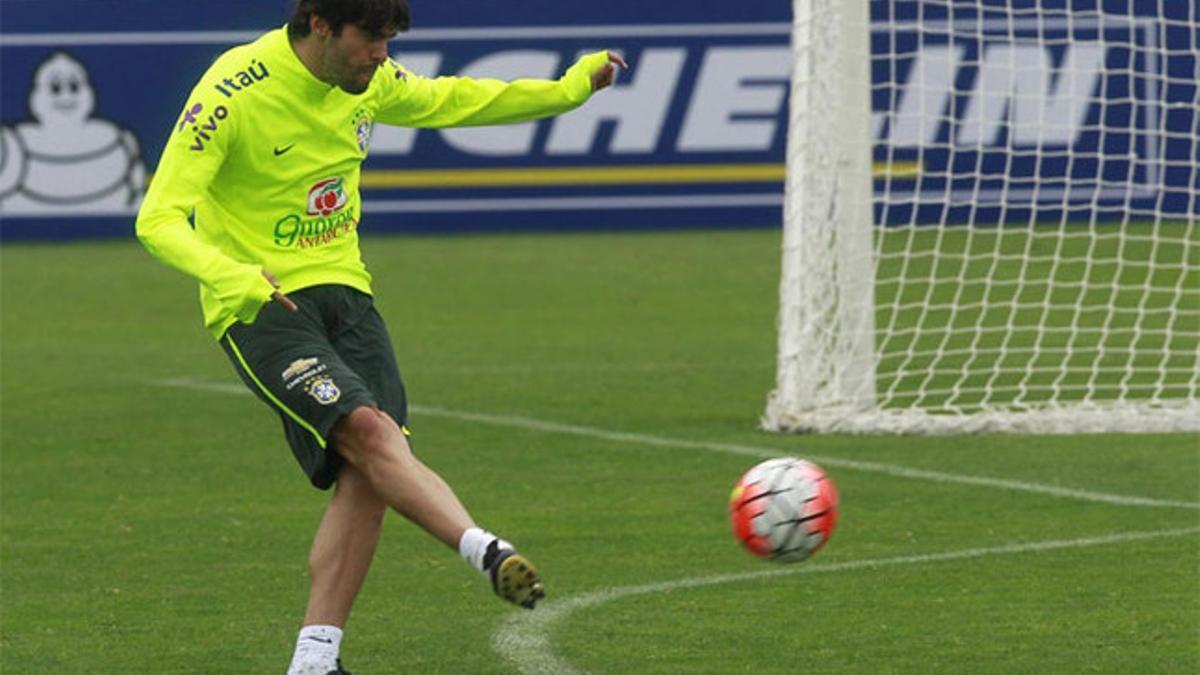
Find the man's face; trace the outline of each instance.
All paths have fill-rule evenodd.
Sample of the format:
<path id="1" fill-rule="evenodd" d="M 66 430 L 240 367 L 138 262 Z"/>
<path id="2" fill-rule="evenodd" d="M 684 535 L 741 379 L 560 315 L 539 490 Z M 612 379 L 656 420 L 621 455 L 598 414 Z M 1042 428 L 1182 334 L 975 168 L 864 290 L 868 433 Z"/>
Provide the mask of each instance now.
<path id="1" fill-rule="evenodd" d="M 369 33 L 357 25 L 349 24 L 343 26 L 339 35 L 330 35 L 325 45 L 324 62 L 324 70 L 329 82 L 352 94 L 360 94 L 366 91 L 376 70 L 388 57 L 387 46 L 388 40 L 396 34 L 395 30 L 387 29 L 380 35 Z"/>

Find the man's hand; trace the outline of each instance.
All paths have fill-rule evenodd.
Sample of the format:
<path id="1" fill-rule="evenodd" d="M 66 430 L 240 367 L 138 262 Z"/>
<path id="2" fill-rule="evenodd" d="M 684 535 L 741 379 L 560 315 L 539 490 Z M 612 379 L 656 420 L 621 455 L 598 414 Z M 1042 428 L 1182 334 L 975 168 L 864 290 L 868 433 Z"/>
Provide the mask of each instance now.
<path id="1" fill-rule="evenodd" d="M 288 310 L 293 312 L 298 311 L 297 305 L 289 298 L 278 290 L 272 294 L 271 298 L 282 305 Z M 261 271 L 263 276 L 274 288 L 278 289 L 281 285 L 277 278 L 264 267 Z"/>
<path id="2" fill-rule="evenodd" d="M 609 62 L 592 74 L 591 79 L 592 88 L 593 92 L 599 91 L 611 85 L 615 78 L 615 68 L 614 64 L 624 70 L 628 70 L 628 65 L 621 56 L 609 50 L 608 54 Z"/>

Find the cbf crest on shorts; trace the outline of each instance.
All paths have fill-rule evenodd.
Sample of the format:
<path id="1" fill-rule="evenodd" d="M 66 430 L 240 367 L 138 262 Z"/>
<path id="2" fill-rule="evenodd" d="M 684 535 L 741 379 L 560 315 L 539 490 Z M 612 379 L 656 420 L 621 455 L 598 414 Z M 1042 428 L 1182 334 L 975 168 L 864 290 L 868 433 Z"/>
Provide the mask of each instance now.
<path id="1" fill-rule="evenodd" d="M 323 405 L 330 405 L 337 402 L 340 398 L 340 390 L 333 381 L 331 377 L 327 375 L 322 375 L 311 378 L 305 385 L 305 391 L 319 403 Z"/>

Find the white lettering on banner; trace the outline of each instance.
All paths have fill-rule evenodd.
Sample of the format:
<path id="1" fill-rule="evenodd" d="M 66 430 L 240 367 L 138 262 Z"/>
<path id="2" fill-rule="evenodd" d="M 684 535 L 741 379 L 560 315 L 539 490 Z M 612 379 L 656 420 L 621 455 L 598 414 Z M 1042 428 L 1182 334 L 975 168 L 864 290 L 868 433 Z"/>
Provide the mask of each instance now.
<path id="1" fill-rule="evenodd" d="M 988 46 L 962 120 L 957 140 L 958 145 L 995 144 L 1006 123 L 1011 127 L 1010 142 L 1017 144 L 1041 144 L 1068 145 L 1073 142 L 1088 113 L 1094 90 L 1101 73 L 1106 53 L 1104 46 L 1098 43 L 1068 45 L 1062 66 L 1055 81 L 1050 61 L 1051 53 L 1041 45 L 996 44 Z"/>
<path id="2" fill-rule="evenodd" d="M 615 153 L 651 153 L 657 148 L 688 52 L 681 48 L 644 49 L 635 63 L 631 83 L 619 81 L 601 95 L 590 100 L 587 105 L 555 120 L 546 147 L 547 153 L 552 155 L 585 154 L 592 150 L 602 124 L 613 120 L 617 125 L 608 151 Z"/>
<path id="3" fill-rule="evenodd" d="M 911 67 L 907 84 L 903 87 L 898 110 L 890 121 L 890 141 L 892 145 L 907 147 L 934 143 L 947 114 L 954 81 L 965 51 L 965 47 L 953 48 L 946 46 L 925 46 L 918 53 Z M 887 114 L 876 114 L 874 138 L 880 138 L 883 131 L 882 126 Z"/>
<path id="4" fill-rule="evenodd" d="M 896 83 L 896 108 L 873 113 L 874 139 L 894 147 L 911 148 L 933 146 L 942 138 L 961 146 L 1006 144 L 1067 146 L 1075 142 L 1092 110 L 1107 56 L 1106 43 L 1095 41 L 1048 47 L 1019 41 L 982 44 L 978 63 L 965 44 L 925 45 L 915 53 L 903 81 Z M 685 47 L 644 48 L 637 56 L 633 72 L 574 112 L 550 120 L 544 153 L 553 156 L 608 154 L 653 154 L 676 133 L 666 125 L 673 104 L 687 105 L 674 152 L 770 151 L 783 129 L 791 54 L 787 45 L 712 46 L 699 56 Z M 538 134 L 536 122 L 496 127 L 439 130 L 446 144 L 468 155 L 506 157 L 533 155 Z M 519 78 L 551 78 L 567 66 L 561 53 L 554 51 L 514 50 L 486 54 L 457 73 L 464 77 Z M 371 147 L 375 154 L 403 155 L 412 153 L 418 130 L 376 125 Z M 396 53 L 395 58 L 416 73 L 437 75 L 445 59 L 439 51 Z M 688 57 L 702 59 L 694 82 L 684 80 Z M 596 146 L 605 125 L 612 125 L 613 133 L 607 147 Z M 969 90 L 956 90 L 956 82 L 965 82 Z"/>
<path id="5" fill-rule="evenodd" d="M 485 156 L 517 156 L 531 154 L 537 129 L 535 121 L 520 124 L 497 127 L 446 129 L 440 132 L 445 141 L 454 148 L 470 154 Z M 459 74 L 464 77 L 510 80 L 521 78 L 554 78 L 560 66 L 562 58 L 559 53 L 551 51 L 522 50 L 496 53 L 485 56 L 465 67 Z"/>
<path id="6" fill-rule="evenodd" d="M 417 129 L 397 127 L 383 124 L 375 124 L 370 147 L 373 154 L 408 154 L 412 152 L 417 133 Z M 429 77 L 435 76 L 440 70 L 443 58 L 440 52 L 403 52 L 391 55 L 396 61 L 414 73 Z"/>
<path id="7" fill-rule="evenodd" d="M 772 47 L 718 47 L 707 50 L 678 143 L 678 150 L 685 152 L 720 151 L 765 151 L 771 148 L 780 126 L 780 116 L 783 111 L 792 61 L 790 48 L 786 46 Z M 749 116 L 757 116 L 764 119 L 744 119 Z"/>
<path id="8" fill-rule="evenodd" d="M 717 47 L 706 51 L 676 148 L 681 152 L 769 150 L 780 130 L 790 70 L 790 51 L 787 46 Z M 688 52 L 686 47 L 647 49 L 639 54 L 631 82 L 619 82 L 602 96 L 593 98 L 586 106 L 553 120 L 545 151 L 551 155 L 590 154 L 604 122 L 617 123 L 610 147 L 601 150 L 613 153 L 652 154 L 664 137 L 667 118 L 675 97 L 679 95 Z M 535 122 L 499 127 L 448 129 L 439 132 L 447 144 L 466 154 L 482 156 L 519 156 L 532 154 L 537 131 Z M 459 76 L 503 79 L 553 77 L 563 64 L 557 52 L 524 50 L 490 53 L 460 70 Z M 376 125 L 371 145 L 374 155 L 412 153 L 418 130 Z M 393 58 L 416 73 L 432 77 L 440 71 L 444 55 L 436 52 L 399 52 Z"/>

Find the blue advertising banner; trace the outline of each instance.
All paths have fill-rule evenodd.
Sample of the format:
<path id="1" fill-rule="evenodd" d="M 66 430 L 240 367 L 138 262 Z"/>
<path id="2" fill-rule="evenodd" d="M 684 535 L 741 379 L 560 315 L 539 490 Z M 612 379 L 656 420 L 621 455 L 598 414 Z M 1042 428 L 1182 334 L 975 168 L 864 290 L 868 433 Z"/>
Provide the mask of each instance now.
<path id="1" fill-rule="evenodd" d="M 1120 220 L 1132 213 L 1141 218 L 1157 213 L 1169 218 L 1197 214 L 1200 151 L 1197 77 L 1200 73 L 1200 3 L 1190 2 L 906 2 L 872 3 L 874 159 L 896 168 L 876 202 L 877 220 L 887 223 L 981 223 L 1077 220 Z"/>
<path id="2" fill-rule="evenodd" d="M 607 47 L 622 52 L 633 66 L 611 88 L 579 110 L 552 120 L 490 129 L 422 130 L 375 127 L 363 176 L 365 230 L 417 232 L 462 230 L 777 226 L 781 222 L 790 56 L 790 2 L 726 3 L 709 0 L 609 1 L 598 7 L 545 0 L 505 3 L 412 0 L 414 26 L 392 43 L 392 55 L 414 71 L 428 76 L 556 77 L 581 53 Z M 1149 208 L 1180 215 L 1196 213 L 1196 9 L 1190 3 L 1071 2 L 1080 18 L 1041 19 L 969 9 L 1034 5 L 1020 2 L 887 2 L 871 1 L 875 153 L 879 222 L 984 222 L 1070 211 L 1073 217 L 1115 217 L 1118 209 Z M 179 5 L 145 0 L 5 0 L 0 3 L 0 238 L 9 239 L 126 235 L 161 149 L 191 87 L 217 54 L 286 22 L 288 1 L 208 0 L 203 10 L 179 12 Z M 1161 45 L 1179 47 L 1162 57 Z"/>

